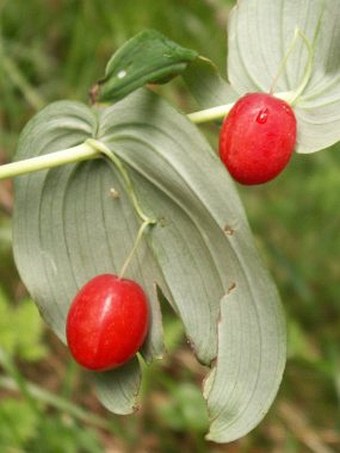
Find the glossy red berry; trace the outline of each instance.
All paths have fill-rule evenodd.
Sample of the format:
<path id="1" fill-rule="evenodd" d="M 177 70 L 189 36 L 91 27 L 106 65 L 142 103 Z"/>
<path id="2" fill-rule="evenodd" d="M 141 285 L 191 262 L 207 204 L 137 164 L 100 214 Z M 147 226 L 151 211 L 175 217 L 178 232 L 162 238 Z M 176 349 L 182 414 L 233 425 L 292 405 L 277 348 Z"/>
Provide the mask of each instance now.
<path id="1" fill-rule="evenodd" d="M 293 110 L 286 102 L 266 93 L 249 93 L 238 100 L 224 120 L 221 130 L 219 148 L 221 159 L 235 180 L 243 184 L 250 185 L 264 183 L 273 179 L 286 167 L 292 155 L 296 141 L 296 120 Z"/>
<path id="2" fill-rule="evenodd" d="M 66 331 L 67 343 L 74 358 L 80 365 L 91 370 L 102 371 L 118 367 L 133 357 L 141 346 L 147 334 L 149 314 L 149 305 L 145 294 L 140 286 L 136 282 L 109 274 L 103 274 L 95 277 L 82 287 L 72 302 L 68 315 L 66 325 Z"/>

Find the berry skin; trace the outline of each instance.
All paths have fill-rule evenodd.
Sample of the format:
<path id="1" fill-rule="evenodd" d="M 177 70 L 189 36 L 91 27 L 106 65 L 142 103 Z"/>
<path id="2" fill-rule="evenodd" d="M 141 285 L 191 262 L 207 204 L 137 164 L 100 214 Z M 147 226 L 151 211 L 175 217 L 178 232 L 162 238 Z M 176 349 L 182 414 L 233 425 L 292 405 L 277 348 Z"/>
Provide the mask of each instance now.
<path id="1" fill-rule="evenodd" d="M 149 322 L 149 305 L 145 294 L 140 286 L 136 282 L 109 274 L 103 274 L 95 277 L 85 284 L 74 298 L 69 310 L 66 323 L 66 339 L 72 355 L 77 362 L 84 367 L 96 371 L 103 371 L 118 367 L 133 357 L 141 346 L 146 336 Z"/>
<path id="2" fill-rule="evenodd" d="M 249 93 L 238 100 L 224 120 L 221 128 L 219 148 L 221 159 L 235 180 L 246 185 L 251 185 L 264 183 L 273 179 L 286 167 L 292 155 L 296 141 L 296 119 L 292 109 L 286 102 L 266 93 Z"/>

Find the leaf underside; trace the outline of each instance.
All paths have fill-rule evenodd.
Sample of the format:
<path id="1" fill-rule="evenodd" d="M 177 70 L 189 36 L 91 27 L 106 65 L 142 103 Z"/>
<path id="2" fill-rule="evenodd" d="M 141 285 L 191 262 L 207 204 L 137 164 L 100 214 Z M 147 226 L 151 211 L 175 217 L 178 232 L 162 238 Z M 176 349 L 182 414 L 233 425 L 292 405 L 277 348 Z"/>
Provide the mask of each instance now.
<path id="1" fill-rule="evenodd" d="M 285 327 L 279 299 L 271 279 L 260 262 L 252 240 L 243 209 L 233 183 L 222 165 L 196 127 L 161 99 L 145 90 L 140 90 L 109 108 L 97 110 L 75 102 L 61 101 L 48 106 L 29 122 L 20 139 L 17 160 L 78 145 L 91 136 L 101 141 L 120 158 L 130 176 L 144 211 L 157 219 L 157 224 L 148 230 L 125 276 L 139 282 L 147 292 L 151 307 L 151 328 L 142 352 L 144 359 L 150 361 L 164 354 L 162 323 L 156 287 L 158 286 L 184 323 L 186 334 L 199 360 L 208 366 L 214 364 L 204 389 L 212 422 L 210 438 L 218 442 L 225 442 L 245 434 L 259 423 L 271 404 L 281 380 L 285 359 Z M 65 319 L 69 305 L 80 286 L 95 275 L 104 272 L 118 272 L 133 244 L 140 222 L 136 215 L 119 174 L 114 166 L 103 158 L 24 176 L 15 180 L 14 241 L 15 260 L 22 278 L 46 321 L 64 342 Z M 128 413 L 135 409 L 140 377 L 139 360 L 134 360 L 117 371 L 94 375 L 99 397 L 105 406 L 116 413 Z"/>
<path id="2" fill-rule="evenodd" d="M 298 132 L 297 153 L 311 153 L 328 147 L 340 140 L 340 2 L 336 0 L 264 0 L 258 1 L 240 0 L 229 16 L 228 33 L 228 76 L 233 88 L 241 95 L 247 92 L 258 91 L 269 92 L 276 77 L 274 92 L 296 91 L 300 85 L 305 74 L 308 57 L 307 47 L 302 39 L 298 40 L 277 79 L 279 69 L 292 42 L 296 28 L 304 33 L 314 50 L 312 74 L 307 85 L 294 108 L 298 122 Z"/>
<path id="3" fill-rule="evenodd" d="M 201 109 L 206 109 L 237 101 L 238 94 L 231 86 L 219 73 L 217 68 L 210 60 L 203 57 L 199 57 L 190 63 L 182 74 L 182 76 L 188 88 L 198 103 Z"/>

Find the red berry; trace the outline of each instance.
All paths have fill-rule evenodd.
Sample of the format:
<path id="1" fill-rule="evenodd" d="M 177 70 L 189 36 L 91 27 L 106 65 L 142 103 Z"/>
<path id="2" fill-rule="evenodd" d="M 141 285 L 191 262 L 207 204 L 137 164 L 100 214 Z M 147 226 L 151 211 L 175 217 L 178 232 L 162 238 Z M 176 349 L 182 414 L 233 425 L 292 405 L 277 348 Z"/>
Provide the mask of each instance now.
<path id="1" fill-rule="evenodd" d="M 145 339 L 148 328 L 149 308 L 147 299 L 142 289 L 136 282 L 109 274 L 103 274 L 95 277 L 82 287 L 72 302 L 68 315 L 66 325 L 66 332 L 67 342 L 74 359 L 81 365 L 86 368 L 97 371 L 102 371 L 118 367 L 126 362 L 135 355 Z"/>
<path id="2" fill-rule="evenodd" d="M 266 93 L 249 93 L 238 100 L 224 120 L 221 131 L 219 147 L 221 159 L 235 180 L 243 184 L 250 185 L 264 183 L 276 177 L 287 165 L 293 152 L 296 141 L 296 119 L 292 109 L 286 102 Z"/>

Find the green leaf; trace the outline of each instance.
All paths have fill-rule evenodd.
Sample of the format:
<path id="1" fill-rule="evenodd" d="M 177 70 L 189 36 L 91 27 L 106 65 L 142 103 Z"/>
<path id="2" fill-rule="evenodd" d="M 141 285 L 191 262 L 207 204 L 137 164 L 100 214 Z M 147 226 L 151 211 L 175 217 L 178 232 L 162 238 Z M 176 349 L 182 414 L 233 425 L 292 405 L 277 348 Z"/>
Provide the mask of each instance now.
<path id="1" fill-rule="evenodd" d="M 204 393 L 208 403 L 209 414 L 212 421 L 207 439 L 223 442 L 230 442 L 243 436 L 254 428 L 267 412 L 278 390 L 285 363 L 285 328 L 282 322 L 283 314 L 274 306 L 270 306 L 265 303 L 256 304 L 252 298 L 244 298 L 244 292 L 236 287 L 221 300 L 221 319 L 219 325 L 219 350 L 215 367 L 206 380 L 204 387 Z M 264 284 L 268 291 L 266 298 L 274 300 L 278 297 L 274 288 L 266 283 L 266 275 L 258 276 L 261 280 L 253 281 L 254 274 L 249 276 L 249 292 Z"/>
<path id="2" fill-rule="evenodd" d="M 136 402 L 141 381 L 141 375 L 137 358 L 133 358 L 129 363 L 122 367 L 102 373 L 97 373 L 93 375 L 96 386 L 97 394 L 105 407 L 109 410 L 117 414 L 124 415 L 128 414 L 132 411 L 139 409 Z"/>
<path id="3" fill-rule="evenodd" d="M 0 409 L 0 446 L 2 451 L 13 451 L 17 448 L 23 448 L 32 437 L 36 434 L 39 423 L 39 419 L 37 413 L 24 401 L 17 400 L 12 398 L 2 398 Z"/>
<path id="4" fill-rule="evenodd" d="M 306 75 L 309 56 L 308 46 L 302 38 L 297 39 L 281 70 L 280 67 L 290 49 L 297 28 L 303 33 L 312 49 L 313 55 L 311 74 L 307 84 L 295 104 L 295 111 L 298 122 L 298 133 L 297 152 L 304 153 L 314 152 L 328 147 L 340 140 L 340 34 L 339 30 L 340 4 L 339 0 L 306 0 L 297 2 L 293 0 L 261 1 L 241 0 L 230 14 L 228 30 L 229 34 L 228 76 L 234 89 L 241 95 L 253 91 L 270 91 L 275 79 L 275 92 L 297 91 Z"/>
<path id="5" fill-rule="evenodd" d="M 203 432 L 207 430 L 208 424 L 207 410 L 202 396 L 197 387 L 190 383 L 176 383 L 172 389 L 169 385 L 170 398 L 159 404 L 156 409 L 159 415 L 171 429 L 178 431 Z"/>
<path id="6" fill-rule="evenodd" d="M 209 379 L 211 395 L 225 390 L 227 384 L 223 379 L 223 357 L 228 351 L 236 355 L 235 366 L 243 365 L 246 374 L 255 368 L 266 383 L 260 396 L 262 407 L 267 408 L 273 399 L 281 378 L 285 354 L 284 323 L 279 300 L 272 282 L 259 260 L 240 200 L 230 177 L 205 139 L 190 121 L 158 97 L 142 89 L 109 108 L 98 110 L 91 110 L 80 104 L 68 102 L 56 103 L 45 109 L 30 122 L 23 134 L 18 151 L 18 158 L 49 152 L 78 144 L 91 134 L 119 157 L 130 177 L 144 211 L 151 217 L 157 219 L 157 223 L 145 233 L 144 239 L 128 270 L 128 276 L 142 284 L 149 296 L 152 309 L 152 323 L 149 338 L 143 353 L 149 360 L 162 354 L 162 332 L 157 297 L 163 294 L 183 321 L 186 335 L 200 361 L 207 365 L 214 364 L 217 355 L 216 381 Z M 15 257 L 21 276 L 52 328 L 63 338 L 65 318 L 70 301 L 80 285 L 98 272 L 117 272 L 131 248 L 140 223 L 119 174 L 113 164 L 103 159 L 24 176 L 16 181 L 16 193 L 14 223 L 14 243 Z M 97 384 L 102 401 L 113 411 L 125 413 L 134 408 L 139 379 L 138 365 L 135 360 L 119 371 L 98 375 Z M 239 303 L 231 309 L 233 316 L 246 317 L 247 323 L 239 325 L 243 335 L 241 342 L 227 334 L 223 321 L 217 333 L 222 299 L 233 289 Z M 241 413 L 239 432 L 244 434 L 260 420 L 264 413 L 250 405 L 249 414 Z M 224 418 L 229 409 L 226 403 L 216 416 L 214 398 L 210 398 L 206 389 L 210 414 L 214 414 L 214 423 Z M 247 405 L 253 390 L 253 382 L 249 381 L 241 393 L 237 404 Z M 223 442 L 226 435 L 218 432 L 210 438 Z M 119 194 L 119 198 L 109 198 L 112 186 Z M 253 351 L 253 362 L 248 361 L 247 350 Z M 250 331 L 256 338 L 248 333 L 249 324 L 255 327 Z M 266 360 L 262 359 L 263 354 L 269 355 Z M 237 383 L 227 381 L 231 387 Z"/>
<path id="7" fill-rule="evenodd" d="M 33 361 L 40 360 L 47 356 L 47 348 L 43 342 L 44 326 L 37 310 L 30 299 L 26 299 L 21 302 L 19 307 L 13 313 L 13 317 L 11 329 L 15 331 L 17 342 L 16 348 L 18 356 L 27 361 Z"/>
<path id="8" fill-rule="evenodd" d="M 122 194 L 121 183 L 115 171 L 104 160 L 62 167 L 53 171 L 40 172 L 16 181 L 17 191 L 14 216 L 14 252 L 19 270 L 43 317 L 61 339 L 65 342 L 65 322 L 69 306 L 79 288 L 94 275 L 107 272 L 117 273 L 130 250 L 138 228 L 138 222 L 127 197 L 111 198 L 111 188 Z M 82 142 L 97 131 L 97 114 L 82 104 L 64 101 L 50 105 L 33 118 L 23 132 L 19 146 L 17 158 L 23 158 L 69 147 Z M 148 340 L 144 349 L 147 360 L 163 355 L 162 329 L 157 298 L 152 278 L 148 277 L 148 271 L 157 279 L 157 273 L 151 264 L 144 269 L 135 270 L 134 276 L 148 292 L 152 311 L 152 324 Z M 131 386 L 127 381 L 126 389 L 120 380 L 112 381 L 111 390 L 113 397 L 117 399 L 117 412 L 126 411 L 126 398 L 130 397 L 130 411 L 135 407 L 135 391 L 129 393 Z M 150 260 L 148 251 L 142 246 L 138 251 L 139 260 Z M 134 362 L 136 386 L 140 380 L 138 363 Z M 125 403 L 120 407 L 119 401 Z"/>
<path id="9" fill-rule="evenodd" d="M 199 55 L 194 50 L 183 48 L 160 33 L 154 30 L 145 30 L 132 38 L 123 45 L 112 57 L 107 65 L 104 78 L 98 82 L 98 84 L 94 89 L 94 96 L 99 101 L 116 101 L 148 83 L 165 83 L 183 71 L 189 62 L 195 59 Z"/>
<path id="10" fill-rule="evenodd" d="M 44 327 L 35 307 L 30 300 L 23 300 L 14 309 L 10 304 L 0 287 L 0 347 L 5 350 L 8 354 L 17 356 L 28 361 L 34 361 L 42 359 L 46 354 L 47 350 L 42 341 L 44 329 Z"/>
<path id="11" fill-rule="evenodd" d="M 307 361 L 316 363 L 320 358 L 317 350 L 314 346 L 310 338 L 304 330 L 302 326 L 294 319 L 290 319 L 288 325 L 288 329 L 289 333 L 288 338 L 288 357 L 294 359 L 302 359 Z"/>
<path id="12" fill-rule="evenodd" d="M 84 430 L 84 425 L 79 425 L 75 423 L 73 419 L 63 414 L 52 414 L 46 416 L 42 414 L 36 435 L 25 446 L 25 451 L 36 452 L 44 451 L 49 452 L 58 452 L 77 453 L 80 451 L 86 453 L 100 453 L 104 450 L 98 434 L 95 430 L 88 426 Z"/>

